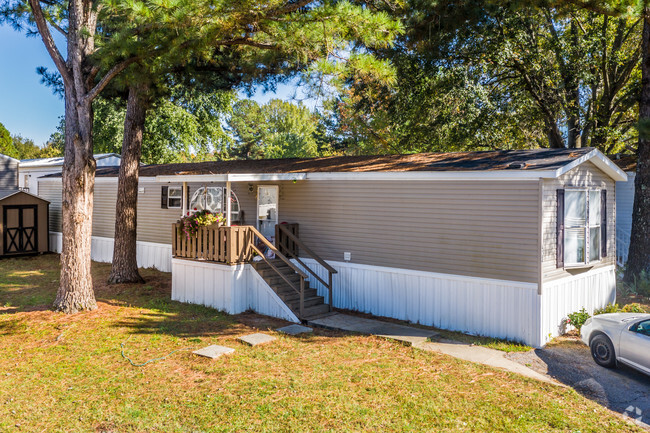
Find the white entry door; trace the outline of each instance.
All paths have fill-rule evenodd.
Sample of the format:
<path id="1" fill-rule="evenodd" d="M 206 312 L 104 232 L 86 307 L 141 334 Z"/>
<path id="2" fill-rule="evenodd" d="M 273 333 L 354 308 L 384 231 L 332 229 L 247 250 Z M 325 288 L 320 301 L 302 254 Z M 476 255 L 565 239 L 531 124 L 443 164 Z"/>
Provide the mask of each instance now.
<path id="1" fill-rule="evenodd" d="M 275 232 L 275 225 L 278 224 L 278 211 L 279 189 L 278 185 L 272 185 L 270 186 L 258 186 L 257 203 L 257 228 L 263 235 L 269 239 L 274 240 Z"/>

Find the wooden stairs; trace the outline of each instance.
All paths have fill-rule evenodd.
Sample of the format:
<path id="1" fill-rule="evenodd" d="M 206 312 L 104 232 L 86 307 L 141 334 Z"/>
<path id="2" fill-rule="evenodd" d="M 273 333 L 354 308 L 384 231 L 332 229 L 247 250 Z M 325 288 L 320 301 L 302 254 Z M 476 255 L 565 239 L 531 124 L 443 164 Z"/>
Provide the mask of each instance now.
<path id="1" fill-rule="evenodd" d="M 283 260 L 278 259 L 268 260 L 269 263 L 262 261 L 250 263 L 258 273 L 300 320 L 304 321 L 311 320 L 329 315 L 331 312 L 330 306 L 326 304 L 323 296 L 319 296 L 316 289 L 309 286 L 309 281 L 304 281 L 304 300 L 303 315 L 300 314 L 300 293 L 293 287 L 300 288 L 301 278 L 299 274 Z M 292 283 L 294 287 L 289 284 L 287 280 Z M 271 264 L 276 268 L 274 270 Z"/>

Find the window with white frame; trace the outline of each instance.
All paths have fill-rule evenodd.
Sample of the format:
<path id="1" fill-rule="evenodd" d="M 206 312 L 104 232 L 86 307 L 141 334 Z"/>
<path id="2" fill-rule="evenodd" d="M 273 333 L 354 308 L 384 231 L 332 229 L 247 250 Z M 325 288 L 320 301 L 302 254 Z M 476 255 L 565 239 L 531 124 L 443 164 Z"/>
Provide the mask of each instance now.
<path id="1" fill-rule="evenodd" d="M 225 213 L 226 209 L 226 203 L 225 199 L 227 190 L 225 187 L 199 187 L 194 193 L 190 201 L 190 212 L 197 212 L 201 210 L 208 210 L 213 213 Z M 239 221 L 240 211 L 240 207 L 238 199 L 235 193 L 231 189 L 231 221 Z"/>
<path id="2" fill-rule="evenodd" d="M 561 207 L 558 207 L 558 266 L 568 267 L 585 265 L 601 260 L 601 254 L 606 253 L 602 243 L 606 241 L 606 230 L 603 212 L 605 212 L 606 191 L 591 189 L 571 188 L 558 191 L 558 205 L 562 199 Z"/>
<path id="3" fill-rule="evenodd" d="M 173 187 L 169 186 L 167 190 L 167 208 L 174 209 L 180 209 L 182 206 L 182 187 Z"/>

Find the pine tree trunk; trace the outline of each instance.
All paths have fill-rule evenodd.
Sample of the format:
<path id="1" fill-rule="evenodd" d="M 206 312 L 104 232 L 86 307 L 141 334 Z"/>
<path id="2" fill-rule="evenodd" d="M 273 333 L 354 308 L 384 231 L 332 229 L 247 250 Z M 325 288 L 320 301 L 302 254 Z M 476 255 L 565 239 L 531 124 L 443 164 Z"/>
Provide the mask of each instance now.
<path id="1" fill-rule="evenodd" d="M 65 127 L 65 151 L 62 175 L 62 245 L 60 284 L 54 305 L 57 310 L 67 313 L 75 313 L 82 310 L 92 310 L 97 308 L 93 287 L 91 271 L 91 246 L 95 161 L 93 157 L 92 129 L 93 117 L 91 102 L 87 102 L 78 97 L 74 89 L 66 89 Z"/>
<path id="2" fill-rule="evenodd" d="M 145 282 L 138 272 L 137 259 L 137 204 L 139 173 L 143 136 L 147 110 L 149 102 L 147 85 L 139 84 L 130 86 L 125 121 L 121 163 L 119 173 L 115 228 L 115 239 L 112 266 L 108 281 L 110 283 L 140 283 Z"/>
<path id="3" fill-rule="evenodd" d="M 625 277 L 625 282 L 632 282 L 644 270 L 650 270 L 650 137 L 640 134 L 638 145 L 638 156 L 637 171 L 635 181 L 635 193 L 629 253 Z M 642 73 L 642 82 L 641 97 L 639 103 L 639 123 L 650 123 L 650 24 L 647 17 L 644 19 L 643 36 Z"/>

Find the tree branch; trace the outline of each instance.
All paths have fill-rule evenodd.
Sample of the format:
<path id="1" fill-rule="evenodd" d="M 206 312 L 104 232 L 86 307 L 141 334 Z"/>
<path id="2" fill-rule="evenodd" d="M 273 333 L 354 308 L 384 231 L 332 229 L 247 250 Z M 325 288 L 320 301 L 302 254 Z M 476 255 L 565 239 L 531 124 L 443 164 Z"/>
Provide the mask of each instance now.
<path id="1" fill-rule="evenodd" d="M 29 4 L 40 35 L 47 50 L 50 56 L 54 62 L 65 83 L 69 83 L 71 79 L 70 73 L 67 68 L 65 61 L 57 47 L 55 42 L 49 30 L 48 25 L 43 13 L 39 0 L 29 0 Z"/>
<path id="2" fill-rule="evenodd" d="M 95 99 L 101 92 L 110 82 L 115 77 L 129 66 L 134 63 L 141 59 L 139 57 L 131 57 L 119 63 L 109 70 L 93 89 L 84 96 L 85 101 L 91 101 Z"/>

